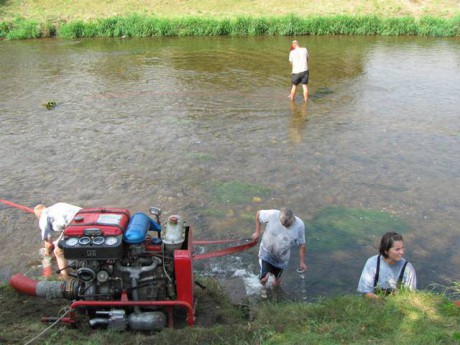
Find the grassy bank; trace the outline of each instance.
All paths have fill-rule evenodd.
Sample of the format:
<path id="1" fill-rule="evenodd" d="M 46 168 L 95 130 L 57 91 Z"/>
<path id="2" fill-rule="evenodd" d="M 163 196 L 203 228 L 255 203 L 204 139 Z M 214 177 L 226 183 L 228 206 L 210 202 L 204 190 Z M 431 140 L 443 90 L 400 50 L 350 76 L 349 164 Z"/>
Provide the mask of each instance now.
<path id="1" fill-rule="evenodd" d="M 281 1 L 273 0 L 223 0 L 218 2 L 210 0 L 123 0 L 98 2 L 86 0 L 73 1 L 61 0 L 10 0 L 1 2 L 0 11 L 0 39 L 20 39 L 50 37 L 72 38 L 87 37 L 123 37 L 233 35 L 410 35 L 433 36 L 460 36 L 460 7 L 457 0 L 331 0 L 299 2 L 292 0 Z"/>
<path id="2" fill-rule="evenodd" d="M 0 38 L 13 39 L 21 39 L 51 37 L 73 38 L 116 37 L 184 36 L 209 36 L 226 35 L 230 36 L 247 35 L 383 35 L 454 36 L 460 36 L 460 15 L 452 18 L 421 17 L 417 19 L 413 17 L 402 17 L 386 18 L 373 15 L 354 16 L 348 15 L 302 17 L 291 15 L 279 17 L 239 17 L 231 19 L 222 19 L 199 17 L 165 18 L 133 14 L 125 17 L 119 16 L 86 21 L 82 20 L 51 22 L 52 21 L 41 22 L 37 20 L 20 18 L 12 21 L 0 23 Z"/>
<path id="3" fill-rule="evenodd" d="M 218 0 L 131 0 L 103 1 L 81 0 L 77 1 L 59 0 L 6 0 L 1 2 L 0 11 L 0 21 L 9 21 L 18 16 L 28 19 L 34 19 L 40 22 L 50 20 L 54 22 L 60 20 L 87 20 L 120 16 L 124 16 L 129 13 L 169 18 L 176 17 L 233 18 L 245 16 L 260 17 L 284 16 L 294 14 L 300 17 L 315 16 L 358 15 L 375 15 L 381 17 L 393 17 L 408 16 L 418 18 L 426 15 L 443 18 L 450 18 L 460 13 L 458 0 L 335 0 L 305 1 L 301 2 L 293 0 Z"/>
<path id="4" fill-rule="evenodd" d="M 204 282 L 208 289 L 198 291 L 197 324 L 192 328 L 186 327 L 173 329 L 165 329 L 159 333 L 116 332 L 108 330 L 91 330 L 85 321 L 76 329 L 58 325 L 51 328 L 34 342 L 44 344 L 85 344 L 89 345 L 120 344 L 250 344 L 389 344 L 425 344 L 458 344 L 460 340 L 459 322 L 460 318 L 460 309 L 443 296 L 425 292 L 405 293 L 389 297 L 382 301 L 376 302 L 356 296 L 345 296 L 326 299 L 313 304 L 305 303 L 289 303 L 272 300 L 257 303 L 247 308 L 233 306 L 220 289 L 219 285 L 208 280 Z M 19 343 L 23 344 L 40 334 L 48 326 L 39 322 L 41 316 L 56 316 L 61 308 L 69 303 L 64 300 L 46 300 L 18 294 L 8 286 L 2 286 L 0 290 L 0 300 L 3 306 L 0 320 L 3 330 L 14 329 L 14 332 L 3 332 L 0 336 L 0 343 L 10 344 Z"/>

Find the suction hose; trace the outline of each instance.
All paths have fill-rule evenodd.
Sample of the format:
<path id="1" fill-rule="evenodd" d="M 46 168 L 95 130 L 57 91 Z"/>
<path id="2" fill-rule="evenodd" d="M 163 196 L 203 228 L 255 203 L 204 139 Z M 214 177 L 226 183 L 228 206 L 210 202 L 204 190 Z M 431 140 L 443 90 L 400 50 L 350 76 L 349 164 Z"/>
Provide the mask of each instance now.
<path id="1" fill-rule="evenodd" d="M 27 295 L 52 299 L 64 298 L 71 300 L 75 299 L 77 296 L 79 282 L 77 280 L 73 279 L 66 281 L 38 281 L 30 278 L 20 273 L 17 273 L 10 278 L 9 283 L 16 291 Z"/>

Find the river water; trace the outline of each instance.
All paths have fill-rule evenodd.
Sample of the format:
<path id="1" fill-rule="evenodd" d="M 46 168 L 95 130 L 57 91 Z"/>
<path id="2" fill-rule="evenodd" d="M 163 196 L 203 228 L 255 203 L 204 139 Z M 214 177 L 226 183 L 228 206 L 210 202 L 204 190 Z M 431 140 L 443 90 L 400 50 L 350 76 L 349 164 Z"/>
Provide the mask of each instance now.
<path id="1" fill-rule="evenodd" d="M 308 274 L 304 277 L 308 296 L 354 293 L 362 267 L 369 256 L 377 253 L 379 238 L 386 231 L 396 230 L 405 234 L 407 258 L 415 265 L 420 290 L 449 285 L 452 280 L 460 280 L 459 188 L 460 120 L 460 40 L 454 39 L 375 37 L 299 37 L 300 44 L 308 47 L 310 55 L 310 102 L 305 106 L 299 92 L 295 103 L 288 102 L 290 65 L 287 60 L 291 37 L 217 38 L 180 38 L 0 41 L 1 86 L 0 91 L 1 198 L 31 207 L 63 201 L 86 207 L 113 206 L 128 208 L 133 212 L 147 212 L 150 205 L 161 207 L 164 215 L 179 214 L 191 225 L 196 239 L 249 238 L 254 230 L 254 215 L 258 209 L 291 207 L 306 224 Z M 39 262 L 38 250 L 40 243 L 37 221 L 28 213 L 0 205 L 0 279 L 5 280 L 16 271 L 26 272 Z M 239 275 L 251 282 L 258 270 L 256 247 L 246 252 L 221 258 L 196 262 L 195 273 L 227 278 Z M 299 297 L 302 284 L 296 272 L 298 252 L 294 247 L 282 287 L 289 296 Z M 56 108 L 46 109 L 47 102 L 56 102 Z"/>

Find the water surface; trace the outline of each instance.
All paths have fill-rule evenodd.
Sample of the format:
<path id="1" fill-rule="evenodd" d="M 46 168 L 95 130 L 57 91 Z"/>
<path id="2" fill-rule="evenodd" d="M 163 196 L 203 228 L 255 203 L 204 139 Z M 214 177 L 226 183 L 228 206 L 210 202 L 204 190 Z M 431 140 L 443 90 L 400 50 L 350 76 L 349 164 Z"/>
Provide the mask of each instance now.
<path id="1" fill-rule="evenodd" d="M 405 234 L 407 256 L 417 269 L 419 288 L 430 288 L 433 283 L 445 285 L 460 279 L 459 174 L 460 42 L 456 39 L 356 37 L 301 37 L 299 42 L 310 51 L 310 103 L 302 104 L 300 92 L 295 103 L 289 103 L 289 37 L 219 38 L 160 38 L 148 39 L 4 41 L 0 43 L 1 86 L 0 91 L 1 198 L 31 207 L 38 203 L 51 204 L 64 201 L 86 207 L 113 206 L 128 208 L 133 212 L 146 212 L 151 205 L 162 207 L 164 215 L 181 214 L 193 228 L 197 239 L 249 238 L 254 230 L 254 215 L 259 208 L 291 207 L 307 225 L 307 292 L 309 296 L 354 292 L 366 258 L 376 253 L 382 232 L 395 229 Z M 33 216 L 18 210 L 0 206 L 0 270 L 3 281 L 16 271 L 26 271 L 38 260 L 39 228 Z M 236 273 L 251 277 L 258 271 L 256 249 L 238 255 L 196 263 L 197 273 L 230 277 Z M 294 247 L 283 289 L 290 295 L 298 296 L 301 284 L 295 271 L 298 258 Z M 42 106 L 51 100 L 58 104 L 52 111 Z"/>

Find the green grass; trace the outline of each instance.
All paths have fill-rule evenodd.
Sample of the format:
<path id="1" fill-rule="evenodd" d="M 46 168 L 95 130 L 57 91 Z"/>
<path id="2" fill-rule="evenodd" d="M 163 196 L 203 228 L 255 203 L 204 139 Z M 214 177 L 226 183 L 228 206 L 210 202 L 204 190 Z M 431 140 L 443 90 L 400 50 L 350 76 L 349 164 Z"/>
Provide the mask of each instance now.
<path id="1" fill-rule="evenodd" d="M 456 344 L 459 339 L 458 324 L 460 313 L 460 309 L 441 297 L 426 293 L 403 293 L 395 296 L 387 297 L 385 301 L 379 302 L 372 301 L 355 296 L 345 296 L 328 299 L 316 304 L 307 306 L 296 304 L 265 306 L 257 316 L 258 324 L 261 335 L 268 334 L 263 344 L 414 344 Z"/>
<path id="2" fill-rule="evenodd" d="M 1 2 L 0 11 L 0 39 L 22 39 L 59 36 L 63 38 L 102 37 L 190 36 L 241 35 L 410 35 L 433 36 L 458 36 L 460 31 L 460 9 L 457 0 L 375 0 L 371 1 L 357 0 L 332 0 L 300 2 L 293 0 L 280 1 L 272 0 L 150 0 L 89 1 L 48 0 L 30 1 L 9 0 Z"/>
<path id="3" fill-rule="evenodd" d="M 9 21 L 18 16 L 41 21 L 52 20 L 50 21 L 89 20 L 120 16 L 128 13 L 169 18 L 194 17 L 223 19 L 249 16 L 257 18 L 262 17 L 282 16 L 294 14 L 300 17 L 315 16 L 356 15 L 374 15 L 382 17 L 401 17 L 408 16 L 418 18 L 427 15 L 443 18 L 451 18 L 459 13 L 458 0 L 409 0 L 405 1 L 397 0 L 337 0 L 305 1 L 287 0 L 283 1 L 273 0 L 222 0 L 218 1 L 210 0 L 135 0 L 100 1 L 82 0 L 77 1 L 59 0 L 41 0 L 37 1 L 17 0 L 2 1 L 0 8 L 0 17 Z"/>
<path id="4" fill-rule="evenodd" d="M 409 16 L 391 17 L 381 17 L 374 15 L 360 15 L 309 16 L 303 17 L 292 15 L 268 17 L 252 17 L 244 16 L 240 17 L 219 19 L 211 17 L 187 17 L 171 18 L 132 14 L 125 16 L 118 16 L 89 20 L 61 20 L 57 22 L 18 18 L 0 23 L 0 38 L 13 39 L 24 39 L 56 36 L 69 39 L 78 38 L 109 37 L 140 37 L 163 36 L 224 36 L 291 35 L 381 35 L 389 36 L 408 35 L 431 36 L 460 36 L 460 15 L 450 18 L 440 18 L 425 16 L 418 19 Z"/>
<path id="5" fill-rule="evenodd" d="M 339 296 L 321 300 L 315 303 L 300 303 L 267 301 L 252 305 L 250 314 L 246 309 L 232 305 L 228 300 L 217 282 L 208 279 L 201 282 L 207 287 L 205 290 L 197 289 L 197 325 L 191 328 L 187 327 L 172 329 L 165 329 L 158 333 L 118 332 L 107 330 L 91 330 L 87 325 L 82 323 L 77 330 L 64 326 L 53 327 L 35 342 L 39 344 L 82 344 L 86 345 L 133 344 L 262 344 L 325 344 L 376 344 L 385 345 L 399 344 L 403 345 L 422 344 L 426 345 L 445 344 L 460 344 L 460 309 L 442 295 L 425 292 L 402 292 L 379 301 L 370 300 L 357 296 Z M 53 315 L 58 306 L 54 299 L 52 303 L 46 300 L 18 294 L 6 285 L 0 288 L 0 301 L 7 304 L 9 315 L 22 315 L 20 319 L 9 317 L 3 313 L 0 317 L 3 329 L 14 329 L 14 332 L 3 332 L 0 336 L 0 344 L 24 343 L 37 335 L 47 327 L 38 320 L 44 315 Z"/>

